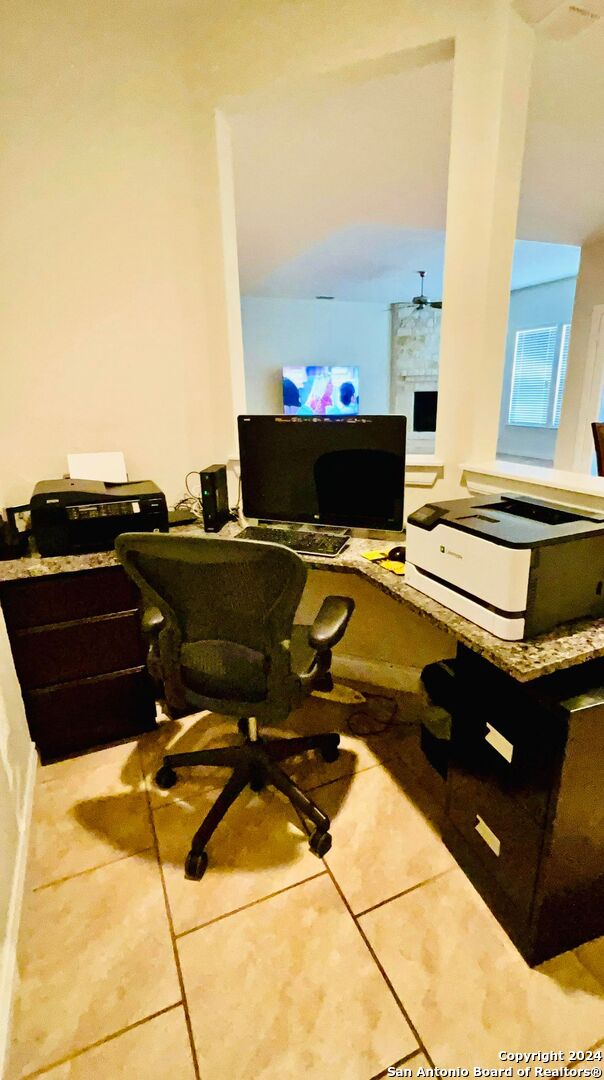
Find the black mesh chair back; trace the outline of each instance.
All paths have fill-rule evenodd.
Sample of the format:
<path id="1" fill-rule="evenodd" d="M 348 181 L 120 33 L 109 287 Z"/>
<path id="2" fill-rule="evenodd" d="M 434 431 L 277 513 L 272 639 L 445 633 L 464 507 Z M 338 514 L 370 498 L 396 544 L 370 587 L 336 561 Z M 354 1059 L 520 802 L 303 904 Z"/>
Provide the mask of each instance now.
<path id="1" fill-rule="evenodd" d="M 300 557 L 290 550 L 266 543 L 197 537 L 183 537 L 146 534 L 122 534 L 115 543 L 118 555 L 132 577 L 136 579 L 145 601 L 157 605 L 165 616 L 177 623 L 183 642 L 205 639 L 223 639 L 266 652 L 284 638 L 288 638 L 307 575 L 306 567 Z"/>
<path id="2" fill-rule="evenodd" d="M 233 714 L 245 714 L 250 703 L 266 702 L 267 714 L 274 707 L 274 718 L 292 708 L 292 687 L 284 685 L 291 675 L 289 643 L 295 613 L 308 575 L 303 561 L 295 552 L 269 543 L 141 533 L 119 535 L 115 547 L 122 564 L 141 591 L 146 608 L 156 607 L 165 619 L 159 638 L 161 665 L 165 675 L 167 695 L 177 707 L 187 702 L 195 706 L 219 709 L 231 701 Z M 265 710 L 255 709 L 261 718 Z"/>

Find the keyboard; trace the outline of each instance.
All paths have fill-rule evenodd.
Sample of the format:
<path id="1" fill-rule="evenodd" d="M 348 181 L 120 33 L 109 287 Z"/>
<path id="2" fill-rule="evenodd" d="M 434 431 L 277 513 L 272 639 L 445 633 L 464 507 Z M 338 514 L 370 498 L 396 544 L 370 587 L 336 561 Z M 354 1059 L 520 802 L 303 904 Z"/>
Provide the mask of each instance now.
<path id="1" fill-rule="evenodd" d="M 326 557 L 335 557 L 346 547 L 347 537 L 329 533 L 258 526 L 248 526 L 237 535 L 237 539 L 262 541 L 279 544 L 289 548 L 301 554 L 318 555 Z"/>

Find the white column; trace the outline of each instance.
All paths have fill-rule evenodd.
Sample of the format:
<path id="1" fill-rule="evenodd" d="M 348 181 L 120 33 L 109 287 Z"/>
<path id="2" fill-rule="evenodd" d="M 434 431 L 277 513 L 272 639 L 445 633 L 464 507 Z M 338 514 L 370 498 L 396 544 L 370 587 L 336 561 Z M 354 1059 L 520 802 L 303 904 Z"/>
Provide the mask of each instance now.
<path id="1" fill-rule="evenodd" d="M 589 473 L 593 451 L 590 422 L 597 421 L 604 378 L 604 349 L 601 305 L 604 305 L 604 241 L 583 245 L 573 311 L 566 381 L 554 463 L 556 469 Z"/>
<path id="2" fill-rule="evenodd" d="M 188 371 L 188 444 L 192 469 L 237 456 L 236 415 L 245 410 L 245 389 L 236 232 L 235 204 L 230 135 L 227 119 L 219 110 L 205 108 L 197 114 L 196 138 L 198 153 L 199 199 L 197 220 L 191 226 L 197 230 L 200 247 L 199 256 L 200 278 L 192 302 L 198 303 L 200 311 L 200 354 L 190 360 Z M 200 459 L 208 454 L 207 447 L 211 447 L 212 462 Z"/>
<path id="3" fill-rule="evenodd" d="M 483 4 L 482 18 L 470 20 L 456 39 L 452 112 L 443 303 L 439 373 L 438 425 L 435 454 L 445 462 L 445 479 L 440 486 L 440 497 L 459 493 L 460 463 L 495 458 L 505 349 L 511 273 L 524 146 L 534 33 L 507 4 L 495 1 Z"/>

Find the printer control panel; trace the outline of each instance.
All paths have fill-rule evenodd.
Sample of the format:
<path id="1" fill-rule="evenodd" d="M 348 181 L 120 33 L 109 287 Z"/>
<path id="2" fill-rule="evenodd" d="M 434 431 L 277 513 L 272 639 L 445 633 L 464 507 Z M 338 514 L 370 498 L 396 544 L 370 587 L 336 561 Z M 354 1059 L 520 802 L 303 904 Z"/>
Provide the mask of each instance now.
<path id="1" fill-rule="evenodd" d="M 76 521 L 84 519 L 96 519 L 106 517 L 123 516 L 140 512 L 140 505 L 138 501 L 130 501 L 111 502 L 101 502 L 89 504 L 67 506 L 66 510 L 67 516 L 70 521 Z"/>
<path id="2" fill-rule="evenodd" d="M 408 518 L 408 523 L 413 524 L 425 529 L 431 529 L 442 518 L 446 516 L 447 510 L 441 507 L 436 507 L 428 504 L 411 513 Z"/>

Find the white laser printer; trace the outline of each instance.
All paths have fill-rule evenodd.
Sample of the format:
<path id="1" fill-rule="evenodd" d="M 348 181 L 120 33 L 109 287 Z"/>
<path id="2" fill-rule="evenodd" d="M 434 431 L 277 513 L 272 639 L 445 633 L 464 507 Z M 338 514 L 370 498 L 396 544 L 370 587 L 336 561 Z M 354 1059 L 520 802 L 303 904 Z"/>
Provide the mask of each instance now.
<path id="1" fill-rule="evenodd" d="M 534 636 L 572 619 L 604 616 L 604 522 L 556 505 L 516 495 L 473 498 L 426 504 L 408 517 L 406 539 L 406 583 L 501 638 L 512 642 Z"/>

